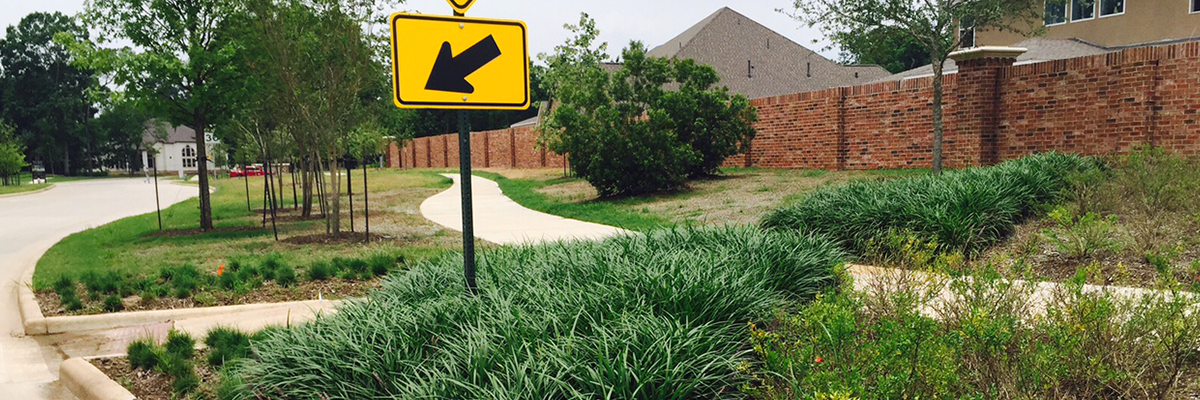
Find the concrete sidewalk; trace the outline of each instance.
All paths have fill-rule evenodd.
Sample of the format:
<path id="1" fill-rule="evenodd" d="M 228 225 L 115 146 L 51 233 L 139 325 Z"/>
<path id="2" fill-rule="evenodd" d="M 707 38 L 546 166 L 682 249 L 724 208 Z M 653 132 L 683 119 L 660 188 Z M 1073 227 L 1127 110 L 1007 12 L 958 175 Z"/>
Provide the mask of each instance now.
<path id="1" fill-rule="evenodd" d="M 631 232 L 626 230 L 605 225 L 569 219 L 532 210 L 519 205 L 504 195 L 496 182 L 475 175 L 472 180 L 474 221 L 474 231 L 477 238 L 500 244 L 538 243 L 548 241 L 576 239 L 597 239 Z M 460 178 L 458 174 L 442 174 L 455 181 L 451 188 L 428 199 L 421 204 L 420 211 L 425 218 L 454 230 L 462 231 Z"/>

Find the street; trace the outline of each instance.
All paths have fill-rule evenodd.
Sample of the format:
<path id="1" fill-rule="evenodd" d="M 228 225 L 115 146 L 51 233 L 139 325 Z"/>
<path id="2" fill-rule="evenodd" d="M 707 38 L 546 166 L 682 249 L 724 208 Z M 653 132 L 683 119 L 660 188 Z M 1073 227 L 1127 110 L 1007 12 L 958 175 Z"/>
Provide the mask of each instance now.
<path id="1" fill-rule="evenodd" d="M 63 358 L 58 349 L 42 347 L 34 338 L 25 337 L 17 301 L 17 288 L 30 282 L 37 261 L 45 251 L 70 234 L 130 216 L 153 212 L 155 208 L 154 184 L 145 183 L 143 178 L 105 179 L 60 183 L 48 191 L 32 194 L 0 198 L 0 306 L 0 375 L 0 399 L 74 399 L 72 395 L 58 382 L 58 370 Z M 197 195 L 198 188 L 159 181 L 161 203 L 164 208 Z"/>

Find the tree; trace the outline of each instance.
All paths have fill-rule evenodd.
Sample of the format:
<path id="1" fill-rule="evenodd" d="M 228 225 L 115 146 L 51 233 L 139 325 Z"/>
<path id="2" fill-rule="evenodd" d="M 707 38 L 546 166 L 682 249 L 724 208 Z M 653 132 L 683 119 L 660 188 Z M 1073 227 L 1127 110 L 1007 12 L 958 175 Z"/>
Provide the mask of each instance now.
<path id="1" fill-rule="evenodd" d="M 100 42 L 108 42 L 115 38 L 125 38 L 144 51 L 136 52 L 128 48 L 99 50 L 89 46 L 76 46 L 76 50 L 90 66 L 115 76 L 116 83 L 125 88 L 127 95 L 149 106 L 151 113 L 177 125 L 185 125 L 194 129 L 198 160 L 207 160 L 206 132 L 228 114 L 228 107 L 237 102 L 230 99 L 239 77 L 232 65 L 233 57 L 237 50 L 224 29 L 227 18 L 242 11 L 236 2 L 227 0 L 105 0 L 88 2 L 84 17 L 103 31 Z M 213 229 L 207 162 L 198 162 L 197 166 L 200 180 L 200 229 L 205 232 Z"/>
<path id="2" fill-rule="evenodd" d="M 929 52 L 911 36 L 902 30 L 891 26 L 880 26 L 873 29 L 863 31 L 843 32 L 835 32 L 830 35 L 830 39 L 839 49 L 841 62 L 847 64 L 869 64 L 879 65 L 892 73 L 898 73 L 916 68 L 930 63 Z"/>
<path id="3" fill-rule="evenodd" d="M 867 32 L 882 28 L 901 31 L 917 43 L 928 53 L 934 70 L 933 85 L 933 173 L 938 174 L 942 171 L 943 141 L 943 75 L 945 62 L 951 53 L 959 48 L 960 38 L 958 34 L 960 27 L 970 27 L 980 30 L 991 29 L 1024 32 L 1041 16 L 1043 2 L 1039 0 L 795 0 L 793 17 L 812 26 L 817 26 L 835 39 L 856 32 Z"/>
<path id="4" fill-rule="evenodd" d="M 84 158 L 89 165 L 92 157 L 87 150 L 101 145 L 88 130 L 87 122 L 96 114 L 89 99 L 88 91 L 96 88 L 94 73 L 88 69 L 72 64 L 73 58 L 68 48 L 54 40 L 56 35 L 67 34 L 87 40 L 87 31 L 69 17 L 60 13 L 32 13 L 23 18 L 16 26 L 8 26 L 5 39 L 0 39 L 0 63 L 3 67 L 4 96 L 0 98 L 0 105 L 5 117 L 12 122 L 28 152 L 47 161 L 48 168 L 69 175 L 81 165 Z"/>
<path id="5" fill-rule="evenodd" d="M 24 152 L 24 148 L 14 134 L 13 128 L 5 122 L 0 119 L 0 178 L 2 178 L 4 185 L 9 185 L 13 175 L 17 175 L 16 179 L 20 179 L 20 170 L 28 165 L 25 161 Z"/>
<path id="6" fill-rule="evenodd" d="M 639 42 L 633 42 L 622 52 L 623 64 L 621 70 L 611 74 L 602 70 L 597 60 L 604 58 L 603 45 L 595 46 L 596 29 L 585 13 L 578 26 L 567 27 L 578 34 L 552 56 L 543 56 L 550 66 L 547 75 L 548 90 L 559 103 L 544 125 L 543 141 L 555 153 L 570 154 L 572 171 L 593 185 L 602 196 L 629 195 L 678 188 L 690 178 L 714 174 L 727 157 L 734 155 L 755 135 L 751 124 L 758 118 L 746 97 L 731 94 L 724 88 L 713 88 L 719 78 L 712 67 L 697 64 L 692 60 L 671 60 L 646 56 L 646 48 Z"/>

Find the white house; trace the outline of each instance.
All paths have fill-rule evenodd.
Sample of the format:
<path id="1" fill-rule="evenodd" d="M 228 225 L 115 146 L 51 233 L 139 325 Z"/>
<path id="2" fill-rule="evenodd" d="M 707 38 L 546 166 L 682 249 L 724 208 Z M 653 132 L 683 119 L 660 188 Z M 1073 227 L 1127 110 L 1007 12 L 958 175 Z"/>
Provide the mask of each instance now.
<path id="1" fill-rule="evenodd" d="M 198 169 L 198 161 L 195 137 L 196 133 L 194 129 L 186 126 L 180 126 L 172 127 L 168 124 L 155 121 L 146 123 L 146 129 L 143 136 L 143 146 L 141 153 L 144 169 L 151 170 L 157 165 L 159 173 L 196 173 Z M 211 133 L 206 133 L 205 138 L 207 154 L 213 158 L 213 146 L 219 143 Z M 209 160 L 208 169 L 215 170 L 214 164 Z M 151 156 L 147 148 L 152 148 L 156 154 Z"/>

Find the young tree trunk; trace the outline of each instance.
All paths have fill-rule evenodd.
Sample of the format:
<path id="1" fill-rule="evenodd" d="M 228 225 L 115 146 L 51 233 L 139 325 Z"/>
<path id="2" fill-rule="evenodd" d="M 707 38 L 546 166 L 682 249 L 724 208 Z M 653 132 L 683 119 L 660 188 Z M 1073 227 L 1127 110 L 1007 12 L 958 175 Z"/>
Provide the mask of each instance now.
<path id="1" fill-rule="evenodd" d="M 209 191 L 209 186 L 207 162 L 207 152 L 205 140 L 205 133 L 207 121 L 202 115 L 196 115 L 194 125 L 196 146 L 197 164 L 199 179 L 200 219 L 200 227 L 201 231 L 209 231 L 213 230 L 213 225 L 211 207 L 211 197 Z"/>
<path id="2" fill-rule="evenodd" d="M 340 172 L 338 165 L 337 157 L 332 154 L 329 158 L 330 183 L 329 188 L 332 189 L 330 217 L 331 233 L 335 235 L 340 234 L 340 195 L 341 191 L 340 178 Z"/>
<path id="3" fill-rule="evenodd" d="M 313 182 L 314 178 L 312 172 L 312 166 L 310 161 L 307 158 L 301 162 L 304 166 L 302 172 L 302 187 L 301 187 L 303 196 L 302 217 L 312 217 L 313 193 Z"/>
<path id="4" fill-rule="evenodd" d="M 932 171 L 935 176 L 942 172 L 943 162 L 943 142 L 944 132 L 943 109 L 943 83 L 944 79 L 943 74 L 945 58 L 940 59 L 935 57 L 932 65 L 934 70 L 933 85 L 933 104 L 932 108 L 933 120 L 933 138 Z"/>

